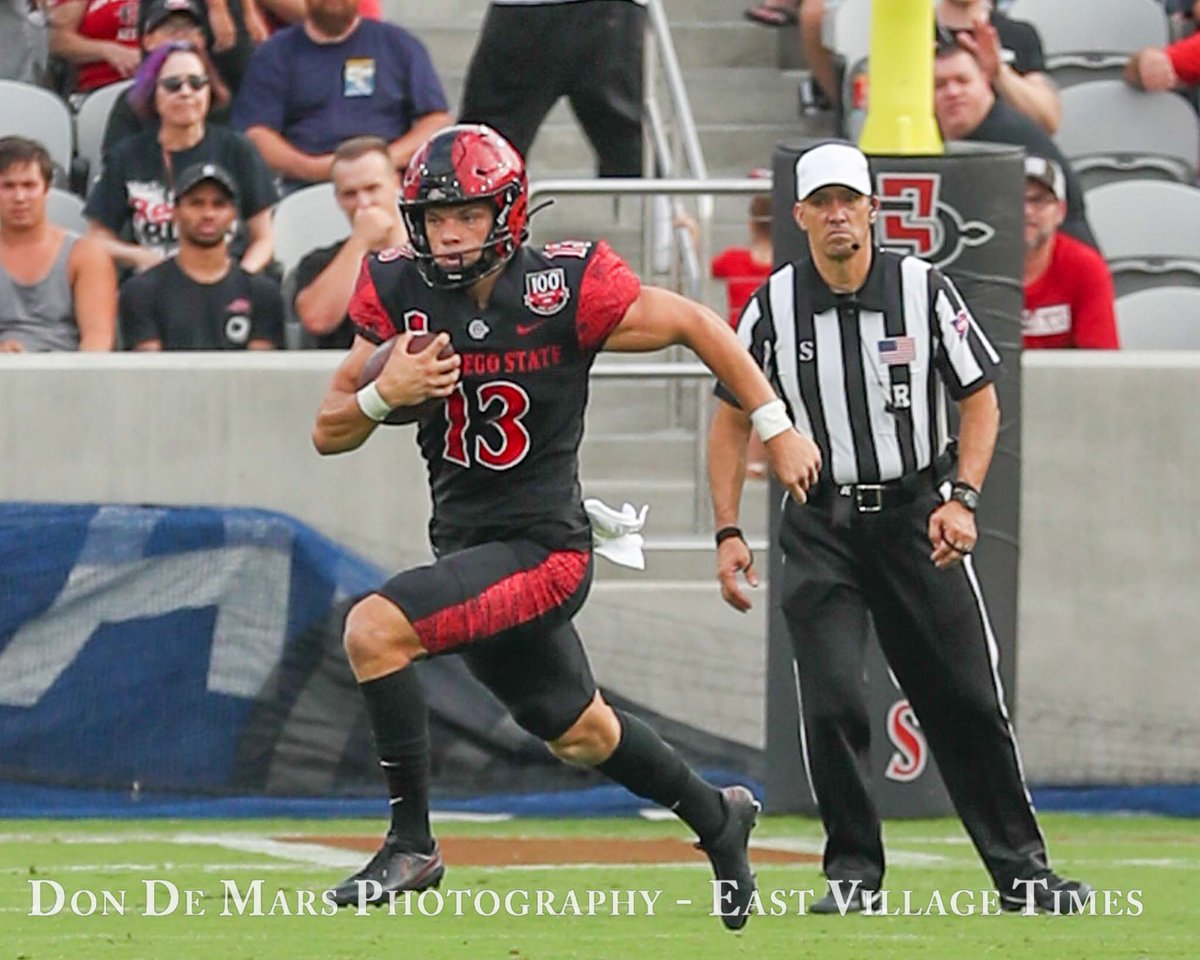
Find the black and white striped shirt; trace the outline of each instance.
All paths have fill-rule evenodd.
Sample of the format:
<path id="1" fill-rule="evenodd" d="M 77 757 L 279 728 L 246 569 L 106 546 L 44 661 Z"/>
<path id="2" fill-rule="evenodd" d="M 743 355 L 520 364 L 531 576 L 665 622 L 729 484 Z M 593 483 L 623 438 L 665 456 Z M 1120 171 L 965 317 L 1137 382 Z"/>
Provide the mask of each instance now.
<path id="1" fill-rule="evenodd" d="M 823 457 L 822 475 L 837 484 L 876 483 L 897 479 L 928 467 L 945 448 L 949 439 L 946 394 L 958 401 L 996 379 L 1001 358 L 987 340 L 953 284 L 934 267 L 915 257 L 877 249 L 865 284 L 855 295 L 836 295 L 806 259 L 778 268 L 747 304 L 738 324 L 738 335 L 786 404 L 796 428 L 817 442 Z M 721 384 L 717 396 L 736 405 L 736 398 Z"/>

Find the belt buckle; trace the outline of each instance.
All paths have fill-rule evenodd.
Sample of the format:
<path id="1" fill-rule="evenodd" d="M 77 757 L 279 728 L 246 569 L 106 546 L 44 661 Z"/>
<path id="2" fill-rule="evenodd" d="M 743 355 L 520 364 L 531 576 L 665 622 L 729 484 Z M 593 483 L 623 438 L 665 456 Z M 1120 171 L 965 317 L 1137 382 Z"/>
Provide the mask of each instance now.
<path id="1" fill-rule="evenodd" d="M 853 489 L 855 507 L 859 513 L 877 513 L 883 510 L 883 496 L 884 486 L 877 484 L 866 484 L 864 485 L 856 485 Z"/>

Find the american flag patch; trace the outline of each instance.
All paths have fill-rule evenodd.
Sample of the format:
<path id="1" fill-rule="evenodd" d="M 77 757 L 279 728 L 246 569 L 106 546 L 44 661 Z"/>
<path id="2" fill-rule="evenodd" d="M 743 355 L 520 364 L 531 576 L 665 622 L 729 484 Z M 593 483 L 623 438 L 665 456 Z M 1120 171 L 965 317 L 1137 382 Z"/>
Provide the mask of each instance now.
<path id="1" fill-rule="evenodd" d="M 914 337 L 903 337 L 889 338 L 878 341 L 878 347 L 880 359 L 885 365 L 898 365 L 912 363 L 915 359 L 916 348 Z"/>
<path id="2" fill-rule="evenodd" d="M 958 311 L 953 321 L 953 328 L 960 337 L 966 337 L 970 324 L 970 319 L 969 315 L 965 309 Z"/>

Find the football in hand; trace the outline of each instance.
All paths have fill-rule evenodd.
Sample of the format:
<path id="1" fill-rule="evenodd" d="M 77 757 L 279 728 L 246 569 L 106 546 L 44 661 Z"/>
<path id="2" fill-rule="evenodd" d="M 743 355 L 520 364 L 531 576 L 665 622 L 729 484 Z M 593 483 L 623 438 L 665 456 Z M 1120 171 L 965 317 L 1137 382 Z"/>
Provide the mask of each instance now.
<path id="1" fill-rule="evenodd" d="M 432 397 L 418 405 L 395 407 L 382 422 L 393 425 L 401 425 L 420 421 L 427 418 L 440 409 L 445 399 L 438 397 Z M 359 389 L 372 382 L 379 376 L 399 341 L 399 337 L 392 337 L 377 346 L 368 359 L 359 375 L 358 384 Z M 426 349 L 437 335 L 430 333 L 414 333 L 408 343 L 408 352 L 412 354 L 419 353 Z M 455 351 L 451 343 L 446 343 L 439 353 L 439 358 L 444 359 L 453 355 Z"/>

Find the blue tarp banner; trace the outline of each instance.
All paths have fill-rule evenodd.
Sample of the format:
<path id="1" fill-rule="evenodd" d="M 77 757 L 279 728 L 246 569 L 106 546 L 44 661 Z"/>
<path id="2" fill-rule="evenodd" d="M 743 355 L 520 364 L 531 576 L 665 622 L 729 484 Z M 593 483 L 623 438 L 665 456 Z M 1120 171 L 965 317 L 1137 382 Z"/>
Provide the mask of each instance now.
<path id="1" fill-rule="evenodd" d="M 236 779 L 234 764 L 245 726 L 287 652 L 340 601 L 375 587 L 382 573 L 289 518 L 259 510 L 10 504 L 0 506 L 0 766 L 5 775 L 54 783 L 133 786 L 204 791 L 227 789 Z"/>
<path id="2" fill-rule="evenodd" d="M 386 574 L 291 518 L 262 510 L 120 506 L 0 504 L 0 814 L 137 815 L 138 811 L 311 809 L 314 803 L 383 802 L 384 795 L 365 709 L 341 645 L 342 620 L 353 599 L 379 586 Z M 456 656 L 424 660 L 414 667 L 429 705 L 435 798 L 442 809 L 513 807 L 594 812 L 640 804 L 623 790 L 568 794 L 608 784 L 601 775 L 560 764 L 541 743 L 520 728 Z M 606 690 L 610 701 L 645 715 L 696 767 L 719 772 L 719 781 L 754 781 L 761 755 L 652 713 Z"/>

